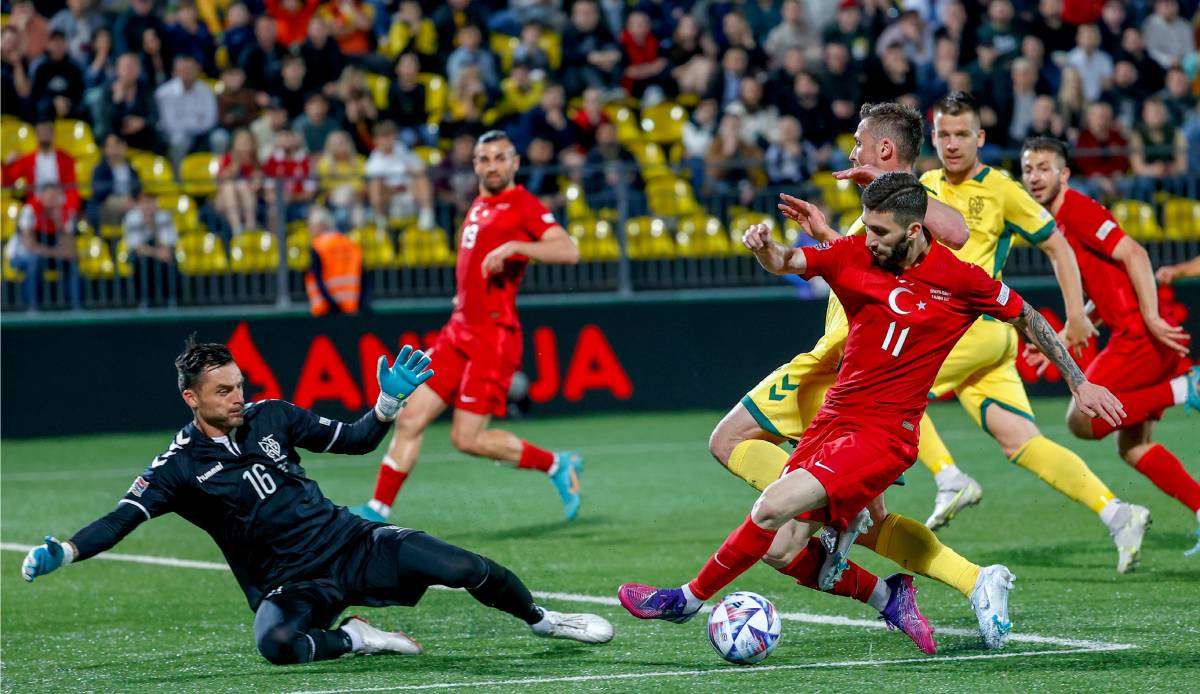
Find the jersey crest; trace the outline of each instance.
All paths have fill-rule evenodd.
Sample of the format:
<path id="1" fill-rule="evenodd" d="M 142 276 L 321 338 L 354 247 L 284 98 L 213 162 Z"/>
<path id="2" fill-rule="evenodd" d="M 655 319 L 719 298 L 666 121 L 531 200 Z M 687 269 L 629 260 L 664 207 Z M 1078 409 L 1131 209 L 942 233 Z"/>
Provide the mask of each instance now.
<path id="1" fill-rule="evenodd" d="M 286 460 L 286 456 L 281 454 L 281 445 L 273 438 L 273 434 L 267 434 L 258 441 L 259 445 L 263 452 L 275 462 L 282 462 Z"/>

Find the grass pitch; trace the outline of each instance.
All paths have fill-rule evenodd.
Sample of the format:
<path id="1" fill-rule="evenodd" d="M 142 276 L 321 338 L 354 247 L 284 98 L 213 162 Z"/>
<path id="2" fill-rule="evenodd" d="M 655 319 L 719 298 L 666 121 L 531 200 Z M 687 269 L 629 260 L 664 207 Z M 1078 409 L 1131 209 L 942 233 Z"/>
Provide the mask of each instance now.
<path id="1" fill-rule="evenodd" d="M 677 584 L 689 578 L 749 509 L 755 493 L 710 460 L 704 447 L 716 412 L 600 416 L 514 423 L 512 429 L 547 447 L 580 450 L 586 457 L 583 510 L 575 523 L 565 525 L 555 491 L 538 475 L 472 460 L 451 451 L 445 423 L 428 433 L 423 459 L 400 497 L 392 519 L 495 558 L 515 570 L 554 609 L 596 611 L 615 623 L 616 639 L 602 648 L 535 639 L 525 626 L 454 591 L 434 591 L 415 609 L 360 610 L 380 625 L 402 627 L 422 641 L 428 653 L 419 657 L 355 657 L 283 669 L 262 661 L 252 644 L 251 613 L 212 541 L 173 515 L 145 524 L 114 550 L 114 554 L 195 560 L 192 566 L 89 560 L 26 585 L 19 576 L 20 547 L 37 543 L 46 532 L 62 538 L 111 509 L 134 477 L 167 442 L 171 432 L 4 442 L 0 489 L 2 691 L 379 691 L 405 689 L 516 691 L 779 691 L 786 687 L 924 690 L 1188 690 L 1200 680 L 1200 557 L 1183 558 L 1196 524 L 1190 513 L 1118 460 L 1112 441 L 1091 443 L 1072 440 L 1061 424 L 1065 400 L 1037 401 L 1043 432 L 1078 451 L 1121 498 L 1147 505 L 1155 517 L 1137 574 L 1115 575 L 1115 550 L 1098 519 L 1004 460 L 998 449 L 954 404 L 936 404 L 930 410 L 960 464 L 984 484 L 984 500 L 940 533 L 944 541 L 979 564 L 1004 562 L 1019 576 L 1010 603 L 1018 637 L 999 654 L 977 646 L 970 606 L 955 590 L 918 577 L 922 609 L 939 630 L 940 655 L 924 657 L 903 636 L 875 628 L 873 611 L 860 604 L 802 589 L 764 566 L 755 567 L 729 588 L 760 591 L 788 615 L 778 651 L 758 667 L 728 666 L 709 648 L 701 619 L 681 625 L 633 620 L 615 605 L 615 588 L 625 580 Z M 377 457 L 306 456 L 307 469 L 334 501 L 360 503 L 372 490 Z M 1172 410 L 1158 428 L 1158 438 L 1176 451 L 1193 473 L 1200 472 L 1200 420 Z M 909 486 L 888 491 L 889 507 L 923 521 L 933 498 L 932 479 L 918 464 L 907 476 Z M 859 548 L 854 558 L 882 576 L 897 569 Z"/>

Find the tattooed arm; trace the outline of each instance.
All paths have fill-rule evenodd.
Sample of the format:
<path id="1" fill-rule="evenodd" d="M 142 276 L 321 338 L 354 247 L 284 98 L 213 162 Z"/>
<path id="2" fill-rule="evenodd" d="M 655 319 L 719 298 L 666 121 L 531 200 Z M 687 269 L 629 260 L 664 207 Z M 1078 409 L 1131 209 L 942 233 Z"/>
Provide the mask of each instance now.
<path id="1" fill-rule="evenodd" d="M 1122 405 L 1116 397 L 1104 387 L 1088 382 L 1079 367 L 1071 357 L 1066 346 L 1043 316 L 1027 303 L 1022 308 L 1021 313 L 1010 322 L 1024 332 L 1027 336 L 1058 369 L 1068 384 L 1074 396 L 1077 408 L 1090 417 L 1100 417 L 1113 426 L 1118 426 L 1125 415 Z"/>

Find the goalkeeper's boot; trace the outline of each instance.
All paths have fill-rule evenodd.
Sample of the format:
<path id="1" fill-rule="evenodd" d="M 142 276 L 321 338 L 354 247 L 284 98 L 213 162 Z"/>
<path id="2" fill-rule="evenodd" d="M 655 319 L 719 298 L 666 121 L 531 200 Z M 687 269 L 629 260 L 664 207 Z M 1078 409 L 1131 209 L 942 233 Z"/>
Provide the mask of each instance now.
<path id="1" fill-rule="evenodd" d="M 369 521 L 378 522 L 386 522 L 387 518 L 373 508 L 368 504 L 363 504 L 348 508 L 351 513 Z"/>
<path id="2" fill-rule="evenodd" d="M 679 623 L 683 623 L 691 619 L 700 609 L 702 603 L 690 606 L 682 588 L 657 588 L 643 584 L 627 583 L 619 587 L 618 595 L 621 605 L 635 617 L 642 619 L 659 619 Z"/>
<path id="3" fill-rule="evenodd" d="M 980 636 L 986 648 L 999 649 L 1005 646 L 1012 628 L 1008 613 L 1008 593 L 1016 577 L 1004 565 L 992 565 L 981 569 L 970 598 L 971 603 L 977 617 Z"/>
<path id="4" fill-rule="evenodd" d="M 394 654 L 415 655 L 423 653 L 423 648 L 417 641 L 401 631 L 387 632 L 371 625 L 368 621 L 354 614 L 342 621 L 340 625 L 341 629 L 358 637 L 357 640 L 361 645 L 353 652 L 366 655 L 381 654 Z"/>
<path id="5" fill-rule="evenodd" d="M 1187 379 L 1187 398 L 1185 402 L 1185 411 L 1195 411 L 1200 412 L 1200 365 L 1196 366 L 1192 366 L 1185 375 Z"/>
<path id="6" fill-rule="evenodd" d="M 614 629 L 608 621 L 597 615 L 586 613 L 562 613 L 540 608 L 543 614 L 543 620 L 530 626 L 534 634 L 542 637 L 565 639 L 594 644 L 605 643 L 613 639 Z"/>
<path id="7" fill-rule="evenodd" d="M 961 511 L 971 506 L 978 504 L 982 495 L 982 488 L 974 479 L 964 473 L 960 473 L 955 478 L 939 486 L 935 501 L 935 508 L 925 523 L 928 528 L 935 530 L 946 525 Z"/>
<path id="8" fill-rule="evenodd" d="M 1140 559 L 1140 551 L 1145 532 L 1151 522 L 1150 512 L 1144 507 L 1122 502 L 1109 525 L 1110 534 L 1118 550 L 1118 558 L 1117 569 L 1118 573 L 1126 573 L 1136 569 Z"/>
<path id="9" fill-rule="evenodd" d="M 839 532 L 828 526 L 822 529 L 820 538 L 826 549 L 826 556 L 818 575 L 818 588 L 823 591 L 830 591 L 841 578 L 843 573 L 848 566 L 848 557 L 851 549 L 859 536 L 867 532 L 871 527 L 873 522 L 867 509 L 862 509 L 850 523 L 848 529 Z"/>
<path id="10" fill-rule="evenodd" d="M 583 458 L 576 452 L 559 452 L 554 454 L 555 458 L 553 473 L 549 476 L 552 483 L 562 499 L 565 515 L 568 521 L 573 520 L 578 513 L 581 504 L 580 487 L 580 478 L 583 468 Z"/>
<path id="11" fill-rule="evenodd" d="M 1190 549 L 1185 552 L 1183 556 L 1193 556 L 1200 555 L 1200 528 L 1199 526 L 1195 532 L 1196 540 L 1196 544 Z M 1200 522 L 1200 511 L 1197 511 L 1197 521 Z"/>
<path id="12" fill-rule="evenodd" d="M 923 653 L 932 654 L 937 653 L 937 645 L 934 639 L 934 631 L 928 621 L 921 613 L 917 605 L 915 596 L 917 591 L 913 584 L 913 578 L 909 575 L 897 573 L 885 579 L 891 594 L 889 601 L 880 615 L 890 629 L 899 629 L 909 637 Z"/>

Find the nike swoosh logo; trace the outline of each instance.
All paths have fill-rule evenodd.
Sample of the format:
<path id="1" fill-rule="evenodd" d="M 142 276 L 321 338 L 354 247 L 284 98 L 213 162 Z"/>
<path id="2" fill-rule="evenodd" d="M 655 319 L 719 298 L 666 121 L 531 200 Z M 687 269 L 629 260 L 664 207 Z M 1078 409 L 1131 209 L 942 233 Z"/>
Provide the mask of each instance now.
<path id="1" fill-rule="evenodd" d="M 478 398 L 465 396 L 460 396 L 460 399 L 465 403 L 469 403 L 476 402 Z"/>
<path id="2" fill-rule="evenodd" d="M 818 467 L 824 469 L 832 473 L 835 472 L 833 469 L 827 466 L 820 462 L 815 462 L 813 466 Z"/>

